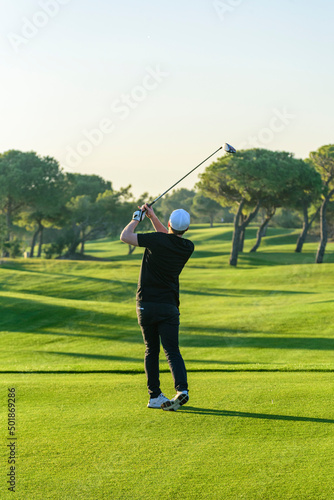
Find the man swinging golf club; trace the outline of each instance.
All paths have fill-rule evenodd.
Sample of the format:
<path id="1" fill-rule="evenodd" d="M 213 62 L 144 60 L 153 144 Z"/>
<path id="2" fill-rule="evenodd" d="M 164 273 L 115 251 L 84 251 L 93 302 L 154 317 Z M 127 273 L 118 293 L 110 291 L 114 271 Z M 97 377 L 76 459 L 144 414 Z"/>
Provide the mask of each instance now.
<path id="1" fill-rule="evenodd" d="M 168 411 L 175 411 L 189 400 L 186 368 L 179 349 L 179 276 L 184 266 L 194 251 L 194 244 L 182 236 L 189 227 L 190 219 L 189 213 L 182 209 L 173 211 L 168 222 L 168 229 L 162 224 L 149 204 L 145 204 L 140 210 L 134 212 L 133 219 L 123 230 L 120 237 L 121 241 L 134 246 L 145 247 L 138 284 L 137 295 L 137 312 L 138 320 L 146 347 L 144 364 L 147 378 L 147 385 L 150 398 L 147 407 L 152 408 L 161 408 Z M 170 401 L 161 391 L 159 376 L 159 362 L 160 338 L 173 377 L 176 394 Z M 135 229 L 147 214 L 156 232 L 152 233 L 135 234 Z"/>

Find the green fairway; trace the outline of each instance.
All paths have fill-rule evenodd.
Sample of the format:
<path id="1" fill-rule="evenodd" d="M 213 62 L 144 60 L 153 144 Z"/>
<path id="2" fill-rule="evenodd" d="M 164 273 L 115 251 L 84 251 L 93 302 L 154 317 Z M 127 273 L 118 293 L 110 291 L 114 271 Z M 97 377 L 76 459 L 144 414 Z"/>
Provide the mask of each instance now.
<path id="1" fill-rule="evenodd" d="M 190 402 L 176 413 L 147 409 L 146 383 L 143 366 L 144 347 L 135 314 L 135 295 L 142 249 L 127 257 L 127 246 L 117 241 L 102 240 L 87 244 L 86 252 L 109 261 L 7 260 L 0 265 L 1 336 L 0 343 L 1 417 L 3 442 L 0 499 L 15 495 L 7 490 L 7 387 L 15 387 L 17 395 L 17 480 L 15 497 L 19 499 L 156 499 L 161 498 L 255 500 L 333 500 L 334 413 L 333 408 L 333 355 L 334 347 L 333 324 L 334 243 L 328 243 L 324 264 L 314 265 L 317 243 L 306 243 L 302 254 L 294 253 L 298 230 L 270 229 L 257 253 L 249 253 L 257 231 L 250 227 L 237 268 L 228 266 L 232 226 L 210 228 L 200 225 L 188 233 L 197 248 L 181 277 L 181 348 L 189 372 Z M 162 388 L 167 396 L 173 396 L 172 380 L 163 353 L 161 358 Z"/>
<path id="2" fill-rule="evenodd" d="M 3 383 L 17 387 L 18 411 L 18 490 L 16 497 L 20 499 L 123 499 L 171 498 L 198 499 L 332 499 L 334 492 L 332 482 L 333 431 L 332 398 L 333 393 L 331 375 L 326 373 L 319 374 L 259 373 L 192 373 L 189 377 L 192 388 L 189 405 L 175 413 L 145 408 L 146 394 L 141 375 L 112 374 L 52 375 L 11 375 L 3 378 Z M 169 376 L 163 373 L 162 384 L 168 394 L 174 393 Z"/>

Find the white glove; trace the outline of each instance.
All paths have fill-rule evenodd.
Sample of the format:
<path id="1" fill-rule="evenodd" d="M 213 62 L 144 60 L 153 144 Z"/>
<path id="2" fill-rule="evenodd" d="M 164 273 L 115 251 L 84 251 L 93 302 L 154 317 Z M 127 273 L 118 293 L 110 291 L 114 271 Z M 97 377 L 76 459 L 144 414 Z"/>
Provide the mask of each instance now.
<path id="1" fill-rule="evenodd" d="M 133 215 L 132 220 L 136 220 L 136 221 L 140 222 L 145 218 L 146 212 L 141 210 L 138 210 L 133 213 Z"/>

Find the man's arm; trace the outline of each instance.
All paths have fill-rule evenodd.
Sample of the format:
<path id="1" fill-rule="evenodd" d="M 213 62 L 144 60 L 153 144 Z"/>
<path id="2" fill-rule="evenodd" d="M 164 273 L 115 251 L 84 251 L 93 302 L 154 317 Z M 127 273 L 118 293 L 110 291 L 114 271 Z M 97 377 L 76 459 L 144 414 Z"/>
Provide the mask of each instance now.
<path id="1" fill-rule="evenodd" d="M 134 218 L 136 214 L 136 218 L 130 222 L 123 230 L 120 236 L 121 241 L 125 243 L 129 244 L 133 246 L 138 246 L 138 236 L 134 232 L 139 223 L 140 215 L 137 215 L 140 211 L 145 212 L 144 217 L 146 213 L 148 218 L 150 218 L 152 224 L 156 232 L 168 233 L 168 231 L 155 214 L 152 208 L 146 204 L 140 208 L 140 210 L 134 213 Z"/>
<path id="2" fill-rule="evenodd" d="M 152 208 L 145 204 L 143 208 L 144 209 L 146 210 L 146 214 L 149 219 L 150 219 L 153 226 L 156 232 L 168 233 L 168 229 L 163 225 L 155 214 Z"/>
<path id="3" fill-rule="evenodd" d="M 134 233 L 135 230 L 139 223 L 140 222 L 136 220 L 132 220 L 123 230 L 120 236 L 120 240 L 125 243 L 129 244 L 133 246 L 138 246 L 138 239 L 137 234 Z"/>

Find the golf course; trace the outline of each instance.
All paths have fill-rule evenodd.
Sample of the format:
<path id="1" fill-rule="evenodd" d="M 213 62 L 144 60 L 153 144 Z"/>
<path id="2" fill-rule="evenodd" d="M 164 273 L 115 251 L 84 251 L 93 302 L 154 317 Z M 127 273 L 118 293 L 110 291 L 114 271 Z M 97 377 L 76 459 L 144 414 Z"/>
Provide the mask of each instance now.
<path id="1" fill-rule="evenodd" d="M 256 240 L 256 226 L 247 229 L 244 252 L 239 254 L 238 267 L 228 265 L 233 227 L 227 223 L 213 227 L 197 224 L 185 235 L 195 243 L 195 251 L 180 277 L 181 305 L 180 347 L 188 372 L 190 402 L 176 412 L 149 409 L 143 360 L 144 346 L 135 311 L 135 296 L 143 249 L 138 248 L 128 256 L 128 246 L 115 239 L 103 239 L 86 243 L 86 254 L 101 259 L 82 261 L 55 259 L 2 259 L 0 265 L 1 341 L 1 426 L 2 446 L 0 499 L 15 498 L 19 500 L 191 499 L 226 500 L 334 500 L 334 494 L 334 397 L 334 345 L 333 324 L 334 242 L 328 243 L 323 264 L 314 264 L 318 241 L 305 242 L 302 254 L 294 252 L 299 230 L 269 228 L 257 253 L 249 253 Z M 15 493 L 9 490 L 9 465 L 8 395 L 11 388 L 15 399 Z M 167 362 L 161 349 L 161 389 L 170 399 L 175 393 Z"/>

